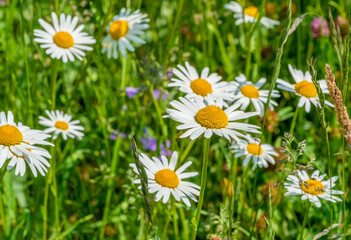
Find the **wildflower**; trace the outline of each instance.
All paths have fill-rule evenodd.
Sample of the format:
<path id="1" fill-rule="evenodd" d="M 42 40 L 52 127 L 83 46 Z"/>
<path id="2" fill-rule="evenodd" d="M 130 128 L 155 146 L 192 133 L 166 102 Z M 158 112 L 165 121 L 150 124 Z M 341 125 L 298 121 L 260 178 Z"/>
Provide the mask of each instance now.
<path id="1" fill-rule="evenodd" d="M 126 87 L 126 93 L 128 97 L 128 98 L 132 98 L 139 92 L 140 88 Z"/>
<path id="2" fill-rule="evenodd" d="M 116 140 L 117 138 L 117 136 L 119 136 L 123 139 L 126 138 L 126 134 L 122 132 L 120 132 L 117 130 L 115 130 L 113 134 L 110 135 L 110 139 L 112 140 Z"/>
<path id="3" fill-rule="evenodd" d="M 38 29 L 34 29 L 34 34 L 37 38 L 34 39 L 35 42 L 40 43 L 42 48 L 47 49 L 46 53 L 55 59 L 61 59 L 65 63 L 68 61 L 74 61 L 76 56 L 79 60 L 83 60 L 82 57 L 86 55 L 84 51 L 90 51 L 94 49 L 88 45 L 94 44 L 96 42 L 94 38 L 87 35 L 88 34 L 82 31 L 85 26 L 81 25 L 76 28 L 78 21 L 78 17 L 73 17 L 70 15 L 60 14 L 60 21 L 56 13 L 52 12 L 52 16 L 53 26 L 48 23 L 42 19 L 39 19 L 39 23 L 45 31 Z"/>
<path id="4" fill-rule="evenodd" d="M 305 107 L 306 112 L 310 112 L 311 106 L 311 102 L 315 107 L 320 106 L 317 90 L 315 86 L 312 81 L 312 77 L 307 70 L 304 75 L 301 70 L 294 69 L 289 63 L 289 70 L 296 83 L 295 84 L 291 84 L 281 79 L 277 79 L 278 88 L 284 90 L 295 93 L 298 96 L 300 96 L 300 101 L 299 99 L 298 107 Z M 329 94 L 328 90 L 326 80 L 319 80 L 318 82 L 324 94 Z M 329 106 L 334 107 L 335 106 L 328 101 L 325 101 L 325 104 Z"/>
<path id="5" fill-rule="evenodd" d="M 169 117 L 181 123 L 177 128 L 179 130 L 188 129 L 185 133 L 180 136 L 181 138 L 188 137 L 193 140 L 204 134 L 204 137 L 209 138 L 211 137 L 213 133 L 219 136 L 223 136 L 229 140 L 232 138 L 237 141 L 239 141 L 239 137 L 248 138 L 243 134 L 237 131 L 240 130 L 245 132 L 260 133 L 257 129 L 261 127 L 245 123 L 233 122 L 241 119 L 245 119 L 257 115 L 257 113 L 249 112 L 251 113 L 245 113 L 242 111 L 235 111 L 239 106 L 239 104 L 235 104 L 229 107 L 225 110 L 222 110 L 223 106 L 223 99 L 214 100 L 211 94 L 204 99 L 198 97 L 193 99 L 185 98 L 180 98 L 180 102 L 175 100 L 170 103 L 175 109 L 168 109 L 166 110 L 168 114 L 164 117 Z"/>
<path id="6" fill-rule="evenodd" d="M 231 145 L 232 152 L 235 153 L 235 158 L 241 157 L 244 156 L 245 158 L 244 163 L 243 161 L 243 166 L 247 166 L 251 159 L 253 160 L 254 164 L 259 166 L 260 168 L 264 167 L 267 168 L 268 166 L 268 162 L 269 162 L 274 165 L 275 163 L 274 157 L 280 156 L 279 155 L 270 144 L 261 144 L 259 139 L 255 139 L 250 136 L 249 135 L 248 141 L 239 141 Z"/>
<path id="7" fill-rule="evenodd" d="M 167 151 L 168 147 L 169 149 L 171 145 L 169 140 L 166 140 L 166 144 L 161 144 L 161 156 L 170 156 L 172 155 L 172 151 L 170 150 Z"/>
<path id="8" fill-rule="evenodd" d="M 119 14 L 113 17 L 113 21 L 108 24 L 107 28 L 108 34 L 102 42 L 102 53 L 107 52 L 107 57 L 111 58 L 112 55 L 114 59 L 118 59 L 118 54 L 117 49 L 123 57 L 126 57 L 126 48 L 133 53 L 135 49 L 131 43 L 131 41 L 142 44 L 146 43 L 137 35 L 142 35 L 145 30 L 149 28 L 149 24 L 145 23 L 150 21 L 147 17 L 147 14 L 142 14 L 138 9 L 131 14 L 131 9 L 122 8 Z"/>
<path id="9" fill-rule="evenodd" d="M 239 108 L 242 110 L 246 110 L 250 103 L 252 103 L 259 116 L 263 116 L 265 111 L 264 106 L 268 99 L 269 90 L 259 90 L 265 83 L 267 79 L 263 78 L 259 79 L 257 83 L 253 84 L 251 81 L 247 81 L 245 75 L 241 74 L 235 78 L 236 82 L 234 82 L 237 86 L 234 99 L 234 103 L 239 103 L 241 107 Z M 273 90 L 271 97 L 276 98 L 281 96 L 277 90 Z M 270 100 L 269 107 L 271 108 L 278 105 L 274 100 Z"/>
<path id="10" fill-rule="evenodd" d="M 144 167 L 148 177 L 148 187 L 149 193 L 156 193 L 155 201 L 160 201 L 163 197 L 163 203 L 166 203 L 169 199 L 171 193 L 177 201 L 181 200 L 188 206 L 190 206 L 190 202 L 188 198 L 192 199 L 193 201 L 197 202 L 196 196 L 198 196 L 200 187 L 197 185 L 190 182 L 183 181 L 183 179 L 189 178 L 197 175 L 197 172 L 184 172 L 192 163 L 191 161 L 187 162 L 176 170 L 175 169 L 177 162 L 178 158 L 178 154 L 175 150 L 171 157 L 169 162 L 165 156 L 162 156 L 162 161 L 155 157 L 149 158 L 147 155 L 143 154 L 140 155 L 140 160 Z M 129 164 L 133 169 L 135 173 L 139 174 L 135 164 Z M 138 179 L 133 182 L 140 185 L 142 180 Z M 139 185 L 139 190 L 141 187 Z"/>
<path id="11" fill-rule="evenodd" d="M 45 150 L 37 146 L 37 144 L 46 145 L 53 145 L 45 140 L 50 136 L 42 131 L 30 129 L 29 127 L 22 125 L 22 123 L 15 123 L 13 115 L 11 111 L 8 111 L 7 118 L 4 112 L 0 112 L 0 168 L 2 167 L 7 159 L 10 159 L 7 169 L 9 170 L 16 167 L 15 174 L 16 175 L 20 174 L 22 177 L 25 173 L 26 169 L 26 161 L 36 178 L 37 174 L 36 169 L 38 169 L 42 175 L 45 175 L 44 171 L 46 171 L 45 164 L 48 168 L 50 165 L 45 158 L 51 158 L 50 154 Z"/>
<path id="12" fill-rule="evenodd" d="M 157 148 L 156 138 L 151 138 L 148 133 L 147 130 L 146 126 L 143 130 L 145 135 L 147 136 L 145 138 L 141 137 L 140 138 L 141 141 L 144 146 L 145 150 L 150 150 L 155 151 Z"/>
<path id="13" fill-rule="evenodd" d="M 156 89 L 153 90 L 153 95 L 156 100 L 158 100 L 160 96 L 160 91 Z"/>
<path id="14" fill-rule="evenodd" d="M 336 26 L 339 27 L 341 36 L 344 37 L 346 37 L 349 31 L 349 25 L 348 20 L 342 17 L 343 16 L 338 16 L 335 22 Z"/>
<path id="15" fill-rule="evenodd" d="M 315 17 L 311 23 L 311 27 L 312 35 L 314 38 L 318 39 L 321 37 L 327 37 L 331 34 L 330 33 L 327 20 L 319 16 L 320 17 Z"/>
<path id="16" fill-rule="evenodd" d="M 76 137 L 81 140 L 84 135 L 81 131 L 85 130 L 82 126 L 78 125 L 81 122 L 78 120 L 73 120 L 72 122 L 72 116 L 67 114 L 62 111 L 57 110 L 55 111 L 49 111 L 47 110 L 45 111 L 48 117 L 50 118 L 46 118 L 42 116 L 39 117 L 40 121 L 38 123 L 46 127 L 49 127 L 44 130 L 45 133 L 54 133 L 53 138 L 54 139 L 56 139 L 59 134 L 61 133 L 64 140 L 67 140 L 67 137 L 74 138 Z"/>
<path id="17" fill-rule="evenodd" d="M 328 180 L 322 181 L 327 174 L 319 175 L 319 170 L 313 171 L 311 178 L 303 169 L 302 171 L 298 170 L 298 176 L 290 175 L 285 179 L 292 183 L 284 183 L 284 187 L 288 190 L 287 191 L 284 196 L 298 195 L 302 195 L 301 199 L 304 200 L 308 199 L 309 201 L 313 203 L 318 207 L 322 206 L 319 198 L 327 200 L 333 202 L 342 201 L 341 199 L 333 195 L 334 194 L 340 195 L 344 193 L 341 191 L 331 189 L 335 186 L 335 183 L 339 176 L 335 176 Z"/>
<path id="18" fill-rule="evenodd" d="M 186 61 L 185 67 L 178 65 L 179 70 L 175 68 L 173 69 L 173 73 L 180 79 L 174 78 L 171 79 L 172 82 L 167 86 L 172 87 L 179 87 L 179 90 L 185 93 L 187 98 L 192 98 L 198 96 L 203 98 L 210 94 L 216 99 L 219 98 L 229 101 L 233 99 L 234 86 L 224 81 L 219 81 L 223 78 L 216 73 L 209 74 L 209 68 L 207 67 L 203 69 L 200 76 L 194 67 L 187 62 Z"/>
<path id="19" fill-rule="evenodd" d="M 239 25 L 244 22 L 246 23 L 250 22 L 253 23 L 257 21 L 259 17 L 259 13 L 258 8 L 254 6 L 250 6 L 244 9 L 242 7 L 240 4 L 234 1 L 229 2 L 231 3 L 225 4 L 225 8 L 233 12 L 234 12 L 234 18 L 237 19 L 235 23 L 237 25 Z M 280 23 L 279 21 L 271 19 L 263 16 L 259 22 L 267 28 L 272 28 L 276 25 L 279 25 Z"/>

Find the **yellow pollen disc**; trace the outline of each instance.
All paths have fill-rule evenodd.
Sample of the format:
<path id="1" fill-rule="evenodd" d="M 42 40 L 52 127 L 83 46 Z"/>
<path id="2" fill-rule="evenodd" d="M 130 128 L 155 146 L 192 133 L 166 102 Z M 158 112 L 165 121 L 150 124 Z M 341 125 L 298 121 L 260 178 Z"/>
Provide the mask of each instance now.
<path id="1" fill-rule="evenodd" d="M 23 140 L 23 136 L 21 132 L 17 127 L 10 125 L 5 125 L 0 127 L 0 145 L 11 146 L 20 144 Z"/>
<path id="2" fill-rule="evenodd" d="M 247 150 L 250 154 L 259 156 L 260 155 L 264 152 L 263 151 L 259 144 L 251 143 L 247 145 Z"/>
<path id="3" fill-rule="evenodd" d="M 115 40 L 117 40 L 124 36 L 128 33 L 129 29 L 129 25 L 127 21 L 123 20 L 118 20 L 113 22 L 112 22 L 109 28 L 109 33 L 111 37 Z"/>
<path id="4" fill-rule="evenodd" d="M 74 45 L 74 40 L 71 34 L 67 32 L 63 31 L 59 31 L 61 32 L 58 32 L 54 35 L 53 40 L 56 45 L 62 48 L 68 49 Z"/>
<path id="5" fill-rule="evenodd" d="M 202 96 L 204 97 L 208 95 L 208 94 L 212 94 L 213 91 L 212 90 L 211 84 L 206 80 L 199 78 L 194 80 L 190 83 L 190 85 L 191 89 L 197 94 Z"/>
<path id="6" fill-rule="evenodd" d="M 317 195 L 321 194 L 325 192 L 325 188 L 321 182 L 317 180 L 313 179 L 308 179 L 310 180 L 304 181 L 301 185 L 301 189 L 306 193 L 313 195 Z"/>
<path id="7" fill-rule="evenodd" d="M 254 6 L 251 6 L 244 9 L 244 14 L 246 14 L 247 15 L 255 18 L 258 19 L 259 15 L 258 8 Z"/>
<path id="8" fill-rule="evenodd" d="M 242 87 L 241 88 L 240 90 L 243 95 L 249 98 L 257 98 L 259 97 L 259 93 L 258 89 L 254 86 L 250 85 L 246 85 Z"/>
<path id="9" fill-rule="evenodd" d="M 62 121 L 58 121 L 55 123 L 55 127 L 62 130 L 68 130 L 69 126 L 66 122 Z"/>
<path id="10" fill-rule="evenodd" d="M 169 169 L 161 169 L 163 170 L 159 170 L 155 175 L 155 181 L 159 184 L 164 187 L 171 188 L 176 188 L 179 184 L 179 179 L 176 173 L 173 171 Z"/>
<path id="11" fill-rule="evenodd" d="M 296 92 L 303 96 L 307 98 L 314 98 L 318 96 L 316 87 L 314 85 L 312 82 L 309 82 L 305 80 L 302 81 L 295 84 L 295 88 Z"/>
<path id="12" fill-rule="evenodd" d="M 228 117 L 226 113 L 220 108 L 217 106 L 212 106 L 212 105 L 203 108 L 199 110 L 195 116 L 195 120 L 202 126 L 207 128 L 218 129 L 226 127 L 228 124 Z"/>

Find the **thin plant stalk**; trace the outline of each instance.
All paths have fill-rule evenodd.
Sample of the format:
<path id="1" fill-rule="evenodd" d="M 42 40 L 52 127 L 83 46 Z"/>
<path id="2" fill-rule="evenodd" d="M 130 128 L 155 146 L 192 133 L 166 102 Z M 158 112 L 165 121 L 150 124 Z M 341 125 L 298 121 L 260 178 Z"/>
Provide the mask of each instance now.
<path id="1" fill-rule="evenodd" d="M 113 186 L 115 175 L 116 167 L 118 166 L 119 158 L 119 154 L 122 141 L 122 138 L 118 135 L 117 134 L 117 139 L 115 143 L 114 148 L 112 162 L 109 179 L 108 182 L 108 190 L 107 194 L 106 199 L 103 216 L 102 223 L 100 230 L 99 240 L 100 238 L 100 240 L 104 239 L 105 228 L 107 224 L 108 217 L 110 208 L 111 199 L 113 191 Z"/>
<path id="2" fill-rule="evenodd" d="M 303 240 L 303 235 L 305 227 L 307 222 L 309 210 L 311 206 L 311 202 L 308 201 L 305 211 L 303 222 L 301 226 L 300 233 L 300 240 Z"/>
<path id="3" fill-rule="evenodd" d="M 298 115 L 299 111 L 300 108 L 298 107 L 296 107 L 293 118 L 290 128 L 289 134 L 292 135 L 294 131 Z"/>
<path id="4" fill-rule="evenodd" d="M 162 132 L 164 139 L 167 139 L 168 134 L 167 127 L 165 124 L 164 119 L 163 120 L 161 109 L 159 103 L 153 96 L 153 90 L 154 90 L 149 80 L 147 80 L 146 83 L 150 93 L 150 95 L 153 101 L 157 114 L 159 122 L 160 123 Z"/>
<path id="5" fill-rule="evenodd" d="M 0 183 L 1 183 L 4 176 L 7 171 L 7 167 L 10 161 L 9 159 L 8 161 L 6 161 L 2 168 L 3 168 L 3 170 L 0 174 Z"/>
<path id="6" fill-rule="evenodd" d="M 195 240 L 199 223 L 204 197 L 206 185 L 207 177 L 208 160 L 210 145 L 210 138 L 204 138 L 203 143 L 203 158 L 202 167 L 201 182 L 201 186 L 199 199 L 197 207 L 195 220 L 196 222 L 196 226 L 193 226 L 192 235 L 191 239 L 194 240 Z"/>

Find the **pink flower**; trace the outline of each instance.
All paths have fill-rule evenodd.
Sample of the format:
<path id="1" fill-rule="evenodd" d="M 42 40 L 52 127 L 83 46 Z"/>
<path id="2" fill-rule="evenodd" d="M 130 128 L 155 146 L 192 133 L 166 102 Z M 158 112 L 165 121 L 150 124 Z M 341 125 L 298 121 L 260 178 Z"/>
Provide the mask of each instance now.
<path id="1" fill-rule="evenodd" d="M 312 35 L 314 38 L 318 39 L 321 37 L 327 37 L 331 34 L 330 33 L 327 20 L 319 16 L 320 17 L 315 17 L 311 23 L 311 27 Z"/>

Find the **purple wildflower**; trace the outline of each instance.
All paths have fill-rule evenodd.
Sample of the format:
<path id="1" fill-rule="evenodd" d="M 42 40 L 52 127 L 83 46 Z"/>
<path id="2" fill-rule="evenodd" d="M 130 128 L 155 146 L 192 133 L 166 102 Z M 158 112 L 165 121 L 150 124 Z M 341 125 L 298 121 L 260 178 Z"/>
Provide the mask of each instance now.
<path id="1" fill-rule="evenodd" d="M 160 91 L 159 91 L 156 89 L 153 90 L 153 95 L 156 100 L 158 100 L 160 96 Z"/>
<path id="2" fill-rule="evenodd" d="M 129 98 L 132 98 L 139 92 L 140 88 L 126 87 L 126 93 Z"/>
<path id="3" fill-rule="evenodd" d="M 155 151 L 157 148 L 156 138 L 150 138 L 150 137 L 147 131 L 147 127 L 145 127 L 144 126 L 143 131 L 146 136 L 145 138 L 141 137 L 140 138 L 140 139 L 146 150 L 150 150 Z"/>
<path id="4" fill-rule="evenodd" d="M 166 142 L 166 146 L 163 144 L 161 144 L 161 156 L 167 156 L 165 157 L 170 156 L 172 155 L 172 151 L 170 150 L 166 151 L 168 150 L 166 149 L 170 147 L 170 142 L 168 139 Z"/>

